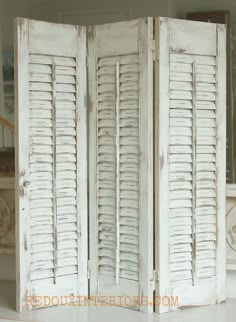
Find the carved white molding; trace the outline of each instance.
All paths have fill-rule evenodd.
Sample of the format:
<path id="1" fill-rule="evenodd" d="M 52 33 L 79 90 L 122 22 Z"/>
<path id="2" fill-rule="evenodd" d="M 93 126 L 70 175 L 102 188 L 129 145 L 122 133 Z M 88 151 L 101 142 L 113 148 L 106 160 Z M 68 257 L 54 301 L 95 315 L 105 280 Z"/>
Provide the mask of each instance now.
<path id="1" fill-rule="evenodd" d="M 226 239 L 227 245 L 226 243 L 227 251 L 227 268 L 231 270 L 236 270 L 236 184 L 227 184 L 226 189 Z"/>
<path id="2" fill-rule="evenodd" d="M 3 196 L 0 195 L 0 240 L 8 233 L 11 227 L 11 214 L 10 209 L 6 200 Z"/>
<path id="3" fill-rule="evenodd" d="M 9 184 L 9 189 L 1 189 L 0 192 L 0 254 L 14 254 L 15 252 L 15 217 L 14 194 L 14 187 L 10 188 Z"/>

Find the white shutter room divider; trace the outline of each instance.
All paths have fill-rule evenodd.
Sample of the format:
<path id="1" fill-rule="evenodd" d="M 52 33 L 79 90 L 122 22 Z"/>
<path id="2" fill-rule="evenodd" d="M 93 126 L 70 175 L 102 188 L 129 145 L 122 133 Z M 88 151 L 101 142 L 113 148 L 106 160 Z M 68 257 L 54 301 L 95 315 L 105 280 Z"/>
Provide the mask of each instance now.
<path id="1" fill-rule="evenodd" d="M 17 52 L 17 92 L 16 187 L 17 227 L 17 298 L 19 310 L 33 309 L 27 297 L 35 296 L 87 295 L 89 285 L 90 296 L 110 296 L 116 304 L 146 312 L 153 312 L 153 295 L 169 297 L 169 305 L 155 298 L 155 310 L 160 313 L 181 308 L 222 302 L 225 298 L 225 159 L 226 134 L 225 51 L 225 28 L 219 25 L 162 18 L 143 18 L 133 21 L 88 27 L 88 40 L 84 28 L 33 21 L 19 18 L 17 22 L 16 48 Z M 89 169 L 89 236 L 87 220 L 87 162 Z M 172 306 L 171 296 L 178 296 L 178 304 Z M 87 139 L 89 135 L 89 162 L 87 158 Z M 89 129 L 87 134 L 87 112 Z M 88 89 L 86 78 L 88 72 Z"/>
<path id="2" fill-rule="evenodd" d="M 32 308 L 29 296 L 57 296 L 87 294 L 87 162 L 86 140 L 87 136 L 86 117 L 86 32 L 84 27 L 77 27 L 40 22 L 19 18 L 16 22 L 17 86 L 16 90 L 17 102 L 16 178 L 17 236 L 17 310 L 26 310 Z"/>
<path id="3" fill-rule="evenodd" d="M 156 153 L 156 169 L 157 173 L 156 182 L 156 213 L 157 217 L 156 228 L 156 266 L 159 271 L 159 282 L 157 282 L 157 293 L 162 296 L 171 295 L 180 297 L 178 307 L 184 307 L 218 303 L 225 301 L 225 183 L 226 109 L 226 92 L 225 65 L 226 59 L 225 30 L 224 26 L 220 25 L 161 18 L 156 20 L 156 43 L 159 61 L 156 65 L 156 74 L 159 90 L 156 97 L 158 115 L 155 120 L 157 132 Z M 156 312 L 164 312 L 178 308 L 161 306 L 156 308 Z"/>
<path id="4" fill-rule="evenodd" d="M 141 305 L 134 303 L 134 296 L 147 296 L 153 301 L 153 152 L 153 54 L 152 50 L 153 40 L 153 18 L 144 18 L 138 20 L 91 27 L 88 32 L 89 60 L 89 103 L 90 135 L 89 145 L 90 197 L 90 288 L 90 294 L 104 296 L 123 296 L 122 305 L 148 312 L 153 311 L 153 307 Z M 124 297 L 131 296 L 131 302 Z"/>

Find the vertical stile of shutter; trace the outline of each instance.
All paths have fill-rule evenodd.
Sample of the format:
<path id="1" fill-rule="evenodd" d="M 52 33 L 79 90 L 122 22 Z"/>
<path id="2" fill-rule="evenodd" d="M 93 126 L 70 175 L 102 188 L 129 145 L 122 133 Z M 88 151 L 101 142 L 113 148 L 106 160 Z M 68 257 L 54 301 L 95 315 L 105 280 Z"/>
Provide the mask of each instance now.
<path id="1" fill-rule="evenodd" d="M 226 209 L 225 201 L 226 189 L 225 185 L 226 179 L 226 128 L 226 112 L 225 114 L 226 99 L 226 29 L 224 25 L 217 25 L 217 57 L 216 62 L 217 80 L 216 89 L 217 93 L 216 127 L 217 133 L 216 156 L 217 179 L 216 188 L 216 200 L 217 218 L 216 222 L 217 228 L 216 271 L 217 285 L 216 289 L 217 297 L 217 303 L 225 302 L 226 296 L 225 282 L 226 280 L 226 250 L 225 246 L 226 234 L 225 209 Z"/>
<path id="2" fill-rule="evenodd" d="M 158 242 L 157 261 L 159 272 L 159 294 L 164 296 L 170 294 L 179 296 L 179 305 L 166 308 L 156 308 L 160 313 L 186 306 L 213 304 L 223 300 L 225 292 L 223 286 L 226 276 L 222 273 L 225 266 L 223 244 L 224 228 L 224 189 L 225 147 L 224 137 L 225 123 L 225 92 L 224 88 L 225 72 L 224 32 L 221 26 L 203 23 L 161 18 L 157 23 L 159 54 L 159 59 L 157 72 L 159 84 L 158 110 L 159 114 L 158 125 L 159 142 L 156 155 L 159 159 L 157 171 L 157 192 L 160 194 L 157 199 L 157 209 L 159 213 L 157 230 L 160 235 Z M 169 251 L 169 255 L 164 263 L 160 255 Z M 198 46 L 203 39 L 205 34 L 207 39 L 205 46 Z M 169 242 L 165 238 L 164 234 L 169 233 Z M 168 122 L 165 118 L 169 111 Z M 165 73 L 169 74 L 165 82 Z M 169 93 L 168 99 L 163 93 Z M 165 213 L 167 205 L 170 211 Z M 165 187 L 166 179 L 169 185 Z M 164 143 L 168 146 L 167 152 Z"/>
<path id="3" fill-rule="evenodd" d="M 16 48 L 28 58 L 24 61 L 18 56 L 18 69 L 22 71 L 21 64 L 23 64 L 27 84 L 21 87 L 22 79 L 18 76 L 18 110 L 22 110 L 18 117 L 18 127 L 22 135 L 19 139 L 17 161 L 20 166 L 19 173 L 26 173 L 24 169 L 28 170 L 30 176 L 23 174 L 21 181 L 18 180 L 19 187 L 27 197 L 27 218 L 29 227 L 24 227 L 22 220 L 22 201 L 21 195 L 16 202 L 19 208 L 18 240 L 24 238 L 24 243 L 20 246 L 17 256 L 20 263 L 20 278 L 17 282 L 21 287 L 18 291 L 17 301 L 19 310 L 36 308 L 27 303 L 27 297 L 41 295 L 56 296 L 86 294 L 88 288 L 87 279 L 87 146 L 86 106 L 85 102 L 86 94 L 86 36 L 85 29 L 81 27 L 66 26 L 23 19 L 17 19 L 18 44 Z M 22 33 L 27 36 L 27 45 L 21 41 Z M 22 118 L 22 111 L 30 114 L 28 119 Z M 59 33 L 66 43 L 61 45 L 58 38 Z M 26 149 L 20 149 L 22 142 L 26 142 Z M 27 279 L 22 277 L 25 269 L 27 273 Z M 25 156 L 29 148 L 29 161 Z M 21 127 L 26 127 L 29 132 L 23 131 Z M 27 26 L 27 33 L 23 28 L 18 26 Z M 80 221 L 83 225 L 83 232 L 80 228 Z"/>
<path id="4" fill-rule="evenodd" d="M 21 127 L 21 120 L 29 121 L 29 109 L 20 108 L 20 106 L 27 106 L 29 99 L 29 91 L 24 90 L 28 89 L 29 79 L 29 60 L 28 56 L 29 46 L 28 39 L 29 25 L 22 20 L 14 21 L 15 27 L 15 38 L 14 49 L 17 53 L 15 60 L 15 64 L 14 68 L 16 77 L 15 92 L 16 111 L 15 118 L 16 129 L 15 142 L 15 203 L 16 223 L 16 307 L 17 311 L 22 311 L 24 308 L 31 309 L 31 305 L 25 305 L 25 294 L 30 294 L 30 280 L 29 276 L 30 268 L 30 253 L 28 252 L 29 246 L 29 238 L 25 238 L 25 236 L 29 236 L 30 230 L 30 222 L 28 214 L 30 210 L 29 205 L 29 194 L 24 191 L 24 180 L 29 180 L 30 175 L 29 167 L 25 166 L 29 163 L 29 126 Z M 19 22 L 21 25 L 21 29 L 19 29 Z M 21 151 L 26 152 L 21 155 Z M 24 138 L 22 142 L 22 137 Z"/>

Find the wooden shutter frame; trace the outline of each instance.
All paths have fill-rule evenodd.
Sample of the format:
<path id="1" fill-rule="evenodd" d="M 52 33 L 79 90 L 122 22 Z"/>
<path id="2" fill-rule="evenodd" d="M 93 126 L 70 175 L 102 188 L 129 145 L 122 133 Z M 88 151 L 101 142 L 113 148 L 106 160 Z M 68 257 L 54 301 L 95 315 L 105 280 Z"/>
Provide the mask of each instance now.
<path id="1" fill-rule="evenodd" d="M 156 32 L 156 51 L 158 54 L 155 65 L 156 82 L 155 105 L 155 200 L 155 263 L 159 278 L 156 282 L 156 290 L 159 296 L 179 296 L 173 293 L 170 280 L 170 266 L 169 227 L 169 183 L 167 179 L 169 176 L 169 113 L 170 106 L 169 99 L 169 76 L 167 70 L 169 71 L 169 58 L 171 50 L 170 39 L 170 23 L 175 19 L 163 18 L 157 18 L 155 30 Z M 216 66 L 218 73 L 218 80 L 216 85 L 218 92 L 216 111 L 217 133 L 216 169 L 217 173 L 217 181 L 216 185 L 217 193 L 217 208 L 216 212 L 217 228 L 216 257 L 216 295 L 217 303 L 225 302 L 225 290 L 226 270 L 225 251 L 225 196 L 226 174 L 226 77 L 225 73 L 226 67 L 226 30 L 224 25 L 216 24 L 216 56 L 217 62 Z M 162 305 L 154 309 L 159 313 L 169 312 L 170 308 Z M 164 44 L 168 44 L 165 46 L 160 46 Z M 172 307 L 171 309 L 178 309 Z"/>
<path id="2" fill-rule="evenodd" d="M 29 296 L 31 291 L 28 273 L 30 271 L 29 246 L 29 242 L 27 238 L 29 235 L 29 216 L 26 215 L 29 213 L 29 196 L 25 183 L 29 181 L 29 167 L 24 165 L 29 164 L 29 130 L 28 126 L 22 127 L 19 125 L 24 121 L 29 123 L 29 110 L 28 106 L 29 98 L 28 91 L 26 90 L 29 86 L 29 63 L 28 54 L 29 50 L 28 35 L 28 21 L 22 18 L 15 19 L 15 28 L 16 32 L 15 37 L 15 78 L 17 81 L 15 87 L 15 102 L 16 100 L 15 109 L 16 113 L 15 120 L 16 135 L 15 140 L 15 162 L 16 166 L 15 185 L 16 219 L 16 267 L 20 268 L 16 271 L 16 281 L 17 279 L 16 289 L 17 311 L 21 311 L 27 309 L 31 309 L 31 307 L 26 305 L 26 296 Z M 21 106 L 25 106 L 25 109 L 19 108 Z M 22 143 L 22 137 L 25 138 Z M 20 151 L 24 151 L 23 155 Z"/>
<path id="3" fill-rule="evenodd" d="M 15 70 L 15 79 L 20 79 L 15 88 L 16 94 L 16 212 L 22 216 L 16 216 L 17 230 L 17 264 L 19 268 L 17 278 L 20 282 L 17 286 L 17 310 L 31 309 L 25 302 L 26 296 L 31 295 L 31 288 L 29 280 L 30 262 L 29 258 L 30 254 L 27 236 L 29 232 L 29 218 L 26 217 L 29 212 L 29 192 L 27 188 L 29 180 L 29 167 L 24 166 L 29 163 L 29 129 L 19 125 L 29 119 L 29 111 L 28 106 L 29 98 L 25 93 L 29 85 L 28 72 L 29 63 L 28 56 L 29 49 L 28 36 L 29 28 L 27 19 L 19 18 L 16 22 L 16 28 L 18 32 L 15 43 L 18 52 Z M 169 277 L 169 243 L 168 202 L 169 190 L 167 178 L 169 173 L 168 159 L 169 119 L 169 98 L 168 91 L 161 91 L 155 95 L 155 147 L 156 164 L 155 169 L 157 180 L 155 184 L 155 231 L 156 237 L 155 248 L 156 266 L 160 280 L 155 279 L 153 275 L 153 255 L 152 248 L 147 249 L 143 243 L 140 244 L 141 254 L 140 294 L 147 294 L 152 298 L 153 286 L 155 281 L 159 296 L 171 295 L 171 287 Z M 218 75 L 217 138 L 217 226 L 218 231 L 217 254 L 217 301 L 222 302 L 225 298 L 225 289 L 224 282 L 226 271 L 223 259 L 225 252 L 225 221 L 223 215 L 225 211 L 225 159 L 226 122 L 225 103 L 225 75 L 224 71 L 225 54 L 222 49 L 225 45 L 225 27 L 217 24 L 217 44 Z M 152 77 L 147 79 L 147 70 L 152 76 L 153 56 L 152 50 L 148 50 L 144 56 L 140 54 L 143 60 L 148 62 L 148 67 L 141 68 L 140 73 L 144 75 L 141 87 L 141 97 L 140 106 L 146 104 L 147 110 L 142 109 L 140 116 L 140 131 L 143 131 L 144 144 L 141 153 L 141 182 L 146 182 L 140 186 L 145 196 L 145 202 L 140 210 L 140 226 L 143 230 L 140 240 L 147 239 L 149 244 L 153 245 L 153 232 L 152 228 L 153 216 L 151 216 L 153 204 L 153 160 L 152 156 L 153 144 L 153 118 L 152 100 L 153 82 Z M 96 84 L 90 81 L 89 88 L 88 108 L 89 112 L 89 125 L 93 132 L 89 136 L 89 159 L 90 213 L 92 218 L 96 218 L 96 210 L 92 203 L 96 198 L 96 170 L 94 166 L 96 155 L 93 148 L 96 144 L 96 96 L 90 93 L 96 93 Z M 156 22 L 156 31 L 158 35 L 156 43 L 156 72 L 165 88 L 169 90 L 169 77 L 165 69 L 169 64 L 169 51 L 167 46 L 160 51 L 160 44 L 166 43 L 170 45 L 169 32 L 170 18 L 158 18 Z M 92 55 L 96 57 L 94 40 L 95 34 L 95 27 L 88 27 L 88 47 L 91 54 L 88 61 L 89 69 L 92 75 L 96 76 L 96 65 Z M 151 49 L 153 45 L 153 31 L 151 27 L 147 30 L 142 27 L 146 19 L 139 19 L 143 36 L 139 46 L 144 51 L 148 45 Z M 80 95 L 79 102 L 81 106 L 85 106 L 82 117 L 78 116 L 79 122 L 85 126 L 81 131 L 79 138 L 82 145 L 82 151 L 87 156 L 85 137 L 81 136 L 86 130 L 86 105 L 87 97 Z M 80 185 L 82 195 L 80 207 L 87 209 L 87 181 L 83 176 L 83 189 Z M 82 274 L 87 275 L 87 249 L 85 244 L 81 245 L 81 263 L 83 263 Z M 90 234 L 90 242 L 93 246 L 97 238 L 97 234 Z M 140 309 L 145 312 L 152 312 L 152 306 L 145 306 Z M 86 169 L 87 160 L 83 159 L 81 177 Z M 84 291 L 88 290 L 87 279 L 82 287 Z M 87 215 L 80 226 L 87 225 Z M 85 93 L 86 81 L 83 81 L 81 85 Z M 95 278 L 97 273 L 91 268 L 91 273 Z M 84 51 L 82 60 L 85 61 L 86 51 Z M 148 209 L 149 220 L 147 223 L 146 213 Z M 96 223 L 91 219 L 90 228 Z M 147 21 L 151 24 L 152 18 L 148 18 Z M 91 293 L 95 291 L 91 284 Z M 163 64 L 157 63 L 159 58 Z M 17 108 L 24 105 L 25 109 Z M 95 264 L 97 260 L 91 257 Z M 155 88 L 160 88 L 158 83 Z M 87 73 L 83 70 L 83 76 Z M 20 151 L 26 151 L 23 155 Z M 149 188 L 147 192 L 145 186 Z M 83 229 L 83 234 L 87 233 Z M 145 96 L 148 91 L 148 97 Z M 162 247 L 158 248 L 161 243 Z M 87 67 L 83 65 L 83 69 Z"/>
<path id="4" fill-rule="evenodd" d="M 218 80 L 217 84 L 218 96 L 218 104 L 216 112 L 217 136 L 216 159 L 217 175 L 217 239 L 216 262 L 217 293 L 217 303 L 225 302 L 226 297 L 226 291 L 225 287 L 226 279 L 226 249 L 225 245 L 226 241 L 226 223 L 225 218 L 226 202 L 225 198 L 226 194 L 226 29 L 225 25 L 217 24 L 217 60 Z"/>
<path id="5" fill-rule="evenodd" d="M 165 69 L 169 69 L 169 18 L 157 18 L 155 22 L 156 50 L 158 53 L 158 58 L 155 62 L 155 74 L 156 78 L 155 95 L 155 168 L 155 260 L 156 270 L 158 271 L 159 279 L 155 281 L 156 285 L 156 295 L 161 296 L 165 296 L 171 294 L 169 275 L 169 258 L 170 254 L 169 249 L 169 211 L 168 207 L 169 199 L 169 182 L 167 179 L 169 176 L 169 166 L 168 162 L 169 148 L 169 76 Z M 167 312 L 168 308 L 159 307 L 154 309 L 159 313 Z M 161 92 L 160 88 L 160 82 L 166 90 Z M 161 47 L 164 42 L 168 45 L 161 48 Z M 160 197 L 160 192 L 162 193 Z"/>
<path id="6" fill-rule="evenodd" d="M 149 300 L 153 298 L 153 251 L 152 247 L 153 243 L 153 149 L 153 18 L 142 18 L 137 20 L 139 25 L 139 34 L 138 49 L 140 57 L 140 77 L 142 80 L 140 84 L 140 99 L 139 106 L 142 107 L 139 112 L 140 124 L 140 198 L 143 202 L 140 202 L 140 222 L 139 226 L 140 230 L 139 236 L 140 258 L 140 296 L 148 296 Z M 96 38 L 96 26 L 90 26 L 88 29 L 88 50 L 89 54 L 88 63 L 88 72 L 90 80 L 89 85 L 89 126 L 90 130 L 89 139 L 89 186 L 90 194 L 89 198 L 90 210 L 90 247 L 91 277 L 94 281 L 98 281 L 98 273 L 96 269 L 98 266 L 98 255 L 95 245 L 97 245 L 98 235 L 94 233 L 94 227 L 97 227 L 97 206 L 94 201 L 97 200 L 96 183 L 97 174 L 96 165 L 96 135 L 97 121 L 96 82 L 90 81 L 96 78 L 96 59 L 97 55 Z M 97 282 L 90 282 L 90 291 L 92 295 L 97 294 L 98 286 Z M 150 305 L 140 305 L 140 311 L 152 313 L 154 308 Z M 111 55 L 120 55 L 119 54 L 111 52 Z M 100 28 L 107 27 L 105 25 Z"/>
<path id="7" fill-rule="evenodd" d="M 30 277 L 30 245 L 29 241 L 30 231 L 29 186 L 30 181 L 29 156 L 30 137 L 29 128 L 29 55 L 31 52 L 29 47 L 30 39 L 29 35 L 31 24 L 38 24 L 43 23 L 22 18 L 15 18 L 15 78 L 16 82 L 15 89 L 15 105 L 16 115 L 15 119 L 16 129 L 15 133 L 16 151 L 15 155 L 16 171 L 15 189 L 16 223 L 16 265 L 17 269 L 16 276 L 16 293 L 17 311 L 24 311 L 32 309 L 30 298 L 35 295 L 32 293 Z M 76 106 L 77 108 L 76 112 L 77 134 L 78 139 L 77 143 L 77 156 L 79 153 L 79 165 L 76 170 L 77 176 L 77 196 L 79 200 L 77 212 L 77 221 L 78 225 L 77 230 L 78 246 L 77 257 L 80 264 L 78 267 L 77 277 L 79 288 L 81 295 L 88 295 L 87 266 L 88 250 L 87 233 L 87 225 L 88 221 L 87 210 L 87 135 L 83 135 L 87 132 L 87 103 L 86 88 L 87 84 L 86 77 L 86 28 L 77 26 L 65 26 L 68 33 L 73 29 L 76 42 L 73 49 L 77 63 L 78 74 L 76 75 L 77 83 L 76 85 L 79 89 Z M 59 295 L 56 293 L 64 289 L 61 283 L 57 288 L 55 285 L 48 291 L 49 295 Z M 36 54 L 38 45 L 37 41 L 43 41 L 43 31 L 38 40 L 35 36 L 32 41 Z M 57 55 L 53 42 L 47 48 L 48 54 L 53 56 Z M 43 22 L 47 28 L 49 24 L 53 28 L 52 36 L 60 24 L 56 25 Z M 70 54 L 65 47 L 62 55 L 66 56 Z M 38 288 L 42 291 L 46 289 L 43 286 Z M 65 41 L 70 43 L 71 37 Z"/>

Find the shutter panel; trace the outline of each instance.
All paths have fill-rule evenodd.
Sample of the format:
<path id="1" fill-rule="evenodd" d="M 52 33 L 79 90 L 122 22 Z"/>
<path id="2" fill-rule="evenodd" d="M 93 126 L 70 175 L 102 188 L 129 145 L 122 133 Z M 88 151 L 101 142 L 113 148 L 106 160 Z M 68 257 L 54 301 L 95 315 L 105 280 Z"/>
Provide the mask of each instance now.
<path id="1" fill-rule="evenodd" d="M 157 78 L 159 86 L 157 127 L 159 137 L 156 143 L 157 170 L 156 191 L 156 211 L 158 215 L 156 233 L 156 264 L 159 274 L 158 294 L 162 296 L 179 296 L 178 306 L 162 307 L 156 307 L 156 311 L 163 312 L 181 307 L 204 305 L 217 303 L 225 300 L 225 201 L 225 105 L 225 28 L 221 25 L 191 22 L 161 18 L 156 21 L 157 39 L 159 50 L 159 63 L 157 63 Z"/>
<path id="2" fill-rule="evenodd" d="M 153 271 L 153 163 L 152 159 L 153 149 L 153 92 L 153 60 L 152 53 L 153 19 L 140 19 L 140 20 L 93 27 L 89 31 L 89 51 L 90 143 L 90 217 L 91 295 L 124 296 L 132 296 L 132 303 L 125 303 L 123 298 L 122 306 L 127 306 L 145 311 L 153 311 L 152 306 L 140 306 L 134 302 L 134 296 L 148 296 L 152 301 L 153 293 L 152 285 Z"/>
<path id="3" fill-rule="evenodd" d="M 16 21 L 17 29 L 17 41 L 16 45 L 17 55 L 17 128 L 16 161 L 17 165 L 16 176 L 16 205 L 19 215 L 17 225 L 17 269 L 19 273 L 17 280 L 17 302 L 18 310 L 25 310 L 34 308 L 29 296 L 57 296 L 87 294 L 87 211 L 86 164 L 87 160 L 86 151 L 86 107 L 84 101 L 86 94 L 86 34 L 84 28 L 26 20 L 20 18 Z"/>

